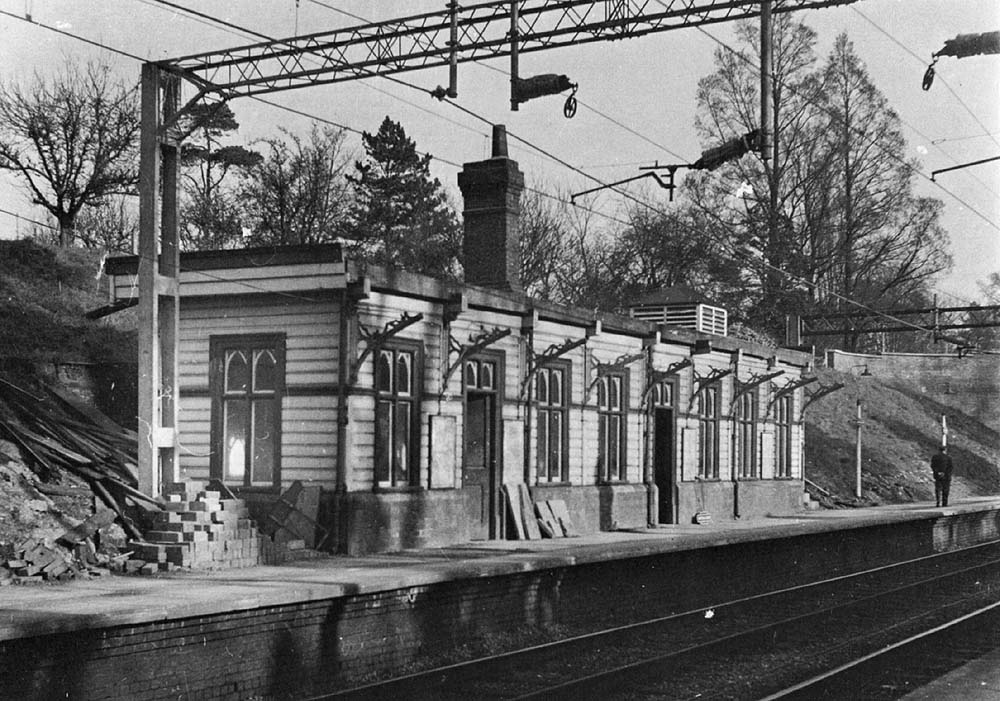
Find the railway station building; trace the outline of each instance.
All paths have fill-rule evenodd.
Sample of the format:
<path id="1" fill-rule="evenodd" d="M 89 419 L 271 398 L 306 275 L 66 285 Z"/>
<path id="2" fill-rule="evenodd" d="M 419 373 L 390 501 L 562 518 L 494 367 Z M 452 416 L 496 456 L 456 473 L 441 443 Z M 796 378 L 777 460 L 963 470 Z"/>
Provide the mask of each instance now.
<path id="1" fill-rule="evenodd" d="M 803 492 L 803 392 L 812 355 L 727 337 L 723 311 L 696 303 L 682 310 L 657 297 L 638 301 L 628 314 L 614 315 L 558 305 L 524 295 L 519 279 L 518 214 L 523 175 L 507 154 L 502 131 L 490 159 L 466 164 L 458 179 L 464 198 L 465 284 L 353 261 L 341 244 L 181 253 L 178 359 L 180 385 L 179 466 L 165 481 L 222 481 L 251 504 L 268 505 L 296 480 L 323 488 L 323 521 L 333 535 L 328 544 L 341 553 L 358 554 L 513 537 L 505 494 L 523 484 L 534 500 L 563 500 L 576 531 L 583 532 L 785 514 L 801 508 Z M 107 262 L 116 303 L 135 301 L 138 259 L 124 256 Z"/>

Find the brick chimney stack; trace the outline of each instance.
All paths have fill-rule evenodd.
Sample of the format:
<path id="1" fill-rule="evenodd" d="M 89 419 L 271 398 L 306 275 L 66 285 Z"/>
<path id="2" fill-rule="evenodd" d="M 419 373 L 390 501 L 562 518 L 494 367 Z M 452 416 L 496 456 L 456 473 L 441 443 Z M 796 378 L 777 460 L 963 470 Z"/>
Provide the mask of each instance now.
<path id="1" fill-rule="evenodd" d="M 470 284 L 517 292 L 523 291 L 520 278 L 519 224 L 520 207 L 519 198 L 524 186 L 524 178 L 516 163 L 508 157 L 505 125 L 493 125 L 492 157 L 484 161 L 466 163 L 458 176 L 458 183 L 464 197 L 464 257 L 465 281 Z"/>

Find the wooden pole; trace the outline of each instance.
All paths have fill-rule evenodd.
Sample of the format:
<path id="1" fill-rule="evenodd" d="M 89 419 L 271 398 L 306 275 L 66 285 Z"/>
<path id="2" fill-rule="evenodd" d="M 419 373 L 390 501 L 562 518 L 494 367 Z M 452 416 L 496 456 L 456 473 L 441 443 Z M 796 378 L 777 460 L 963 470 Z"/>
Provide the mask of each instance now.
<path id="1" fill-rule="evenodd" d="M 519 32 L 518 28 L 519 16 L 519 0 L 512 0 L 511 5 L 511 18 L 510 33 L 511 51 L 510 55 L 511 91 L 511 111 L 518 111 L 517 89 L 516 86 L 519 74 Z"/>
<path id="2" fill-rule="evenodd" d="M 171 143 L 164 139 L 160 145 L 162 168 L 162 213 L 160 239 L 159 274 L 162 282 L 159 286 L 158 303 L 159 310 L 160 384 L 161 391 L 160 422 L 161 429 L 158 444 L 161 481 L 166 484 L 178 481 L 177 431 L 179 416 L 179 368 L 178 361 L 179 315 L 179 287 L 180 283 L 178 213 L 178 187 L 180 160 L 180 143 Z M 180 105 L 181 78 L 171 75 L 163 75 L 163 123 L 172 121 Z"/>
<path id="3" fill-rule="evenodd" d="M 772 93 L 772 40 L 773 36 L 772 27 L 772 0 L 762 0 L 761 4 L 760 51 L 761 62 L 760 71 L 760 124 L 759 128 L 760 140 L 760 157 L 765 161 L 771 158 L 772 140 L 775 136 L 771 133 L 772 111 L 771 97 Z"/>
<path id="4" fill-rule="evenodd" d="M 138 409 L 139 431 L 138 454 L 138 485 L 143 493 L 156 496 L 160 480 L 155 447 L 156 430 L 160 423 L 157 397 L 160 380 L 158 333 L 159 326 L 156 281 L 158 273 L 158 214 L 160 183 L 160 151 L 158 141 L 160 106 L 159 70 L 154 64 L 143 64 L 141 75 L 141 122 L 139 192 L 140 197 L 139 234 L 136 248 L 138 256 Z"/>
<path id="5" fill-rule="evenodd" d="M 855 497 L 860 499 L 862 495 L 862 402 L 858 398 L 856 406 L 856 456 L 855 464 L 856 468 L 855 483 Z"/>

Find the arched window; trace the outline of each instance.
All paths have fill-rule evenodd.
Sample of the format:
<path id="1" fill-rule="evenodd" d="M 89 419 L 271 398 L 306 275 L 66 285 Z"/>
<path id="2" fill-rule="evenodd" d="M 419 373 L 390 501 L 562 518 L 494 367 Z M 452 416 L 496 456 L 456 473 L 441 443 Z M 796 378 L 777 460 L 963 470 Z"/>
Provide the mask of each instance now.
<path id="1" fill-rule="evenodd" d="M 743 479 L 751 479 L 760 477 L 757 461 L 756 428 L 757 416 L 757 396 L 755 391 L 749 391 L 739 396 L 735 402 L 733 417 L 733 458 L 736 477 Z"/>
<path id="2" fill-rule="evenodd" d="M 283 334 L 238 336 L 212 336 L 210 341 L 212 408 L 213 406 L 211 475 L 238 486 L 280 486 L 280 456 L 281 400 L 284 387 L 284 348 L 285 338 Z"/>
<path id="3" fill-rule="evenodd" d="M 627 387 L 626 375 L 617 373 L 603 376 L 598 381 L 598 412 L 599 476 L 604 481 L 623 481 L 627 478 L 626 461 L 627 452 L 626 439 L 627 420 L 625 394 Z"/>
<path id="4" fill-rule="evenodd" d="M 569 400 L 568 385 L 569 364 L 564 362 L 554 362 L 539 369 L 536 376 L 535 404 L 537 420 L 536 440 L 537 460 L 537 478 L 539 482 L 551 482 L 568 481 L 568 423 L 567 416 Z"/>
<path id="5" fill-rule="evenodd" d="M 719 479 L 719 466 L 718 445 L 719 435 L 718 412 L 719 391 L 717 386 L 704 387 L 697 395 L 696 407 L 699 429 L 699 448 L 698 477 L 705 479 Z"/>
<path id="6" fill-rule="evenodd" d="M 398 344 L 388 344 L 380 349 L 375 365 L 375 472 L 376 484 L 383 487 L 408 486 L 415 483 L 417 474 L 416 464 L 419 435 L 418 373 L 420 348 L 418 344 Z"/>

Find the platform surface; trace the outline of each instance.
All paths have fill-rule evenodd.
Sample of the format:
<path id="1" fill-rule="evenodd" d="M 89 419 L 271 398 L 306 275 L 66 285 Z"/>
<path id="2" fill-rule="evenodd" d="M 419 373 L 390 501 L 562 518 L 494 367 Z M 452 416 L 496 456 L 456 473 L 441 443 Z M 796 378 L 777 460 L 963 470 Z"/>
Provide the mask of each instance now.
<path id="1" fill-rule="evenodd" d="M 968 663 L 952 671 L 929 684 L 902 697 L 900 701 L 997 701 L 1000 697 L 1000 650 L 995 651 Z"/>
<path id="2" fill-rule="evenodd" d="M 513 540 L 478 542 L 448 547 L 360 557 L 333 556 L 281 565 L 212 572 L 185 571 L 149 576 L 110 576 L 50 585 L 0 587 L 0 640 L 158 621 L 306 602 L 469 578 L 495 576 L 663 553 L 916 520 L 935 519 L 957 513 L 1000 510 L 1000 498 L 973 498 L 942 509 L 922 503 L 855 509 L 809 511 L 745 521 L 726 521 L 590 534 L 572 538 L 519 541 Z"/>

